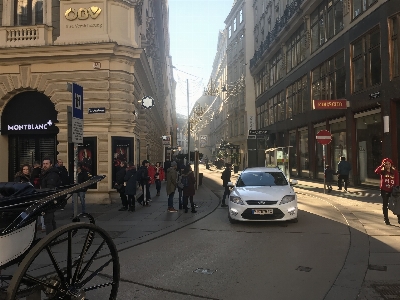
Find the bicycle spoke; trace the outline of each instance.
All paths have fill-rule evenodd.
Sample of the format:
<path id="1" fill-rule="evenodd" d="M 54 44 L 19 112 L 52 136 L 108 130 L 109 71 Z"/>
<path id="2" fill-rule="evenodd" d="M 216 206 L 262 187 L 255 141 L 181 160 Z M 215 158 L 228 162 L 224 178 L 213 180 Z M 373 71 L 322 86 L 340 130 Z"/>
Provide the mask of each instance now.
<path id="1" fill-rule="evenodd" d="M 50 248 L 47 245 L 46 249 L 49 256 L 57 273 L 62 284 L 65 285 L 65 279 L 63 274 Z"/>
<path id="2" fill-rule="evenodd" d="M 80 282 L 79 286 L 82 288 L 84 286 L 92 279 L 96 276 L 107 266 L 114 260 L 112 258 L 109 260 L 99 268 L 95 271 L 89 276 L 84 280 L 81 282 Z"/>
<path id="3" fill-rule="evenodd" d="M 68 245 L 67 262 L 67 277 L 66 281 L 70 284 L 71 284 L 72 272 L 72 233 L 70 230 L 68 233 Z"/>
<path id="4" fill-rule="evenodd" d="M 83 248 L 82 249 L 79 259 L 78 264 L 75 270 L 72 283 L 73 282 L 74 284 L 76 282 L 78 278 L 81 278 L 80 273 L 82 265 L 84 261 L 84 257 L 87 252 L 87 251 L 90 246 L 91 245 L 87 245 L 92 242 L 93 235 L 92 237 L 91 235 L 92 231 L 88 231 L 88 233 L 86 236 Z"/>
<path id="5" fill-rule="evenodd" d="M 83 276 L 85 275 L 87 271 L 90 267 L 95 259 L 97 255 L 100 251 L 101 249 L 104 245 L 106 241 L 104 239 L 103 241 L 100 245 L 96 250 L 90 259 L 86 264 L 84 268 L 80 274 L 79 275 L 78 279 L 79 281 L 82 280 Z"/>
<path id="6" fill-rule="evenodd" d="M 87 291 L 89 291 L 97 289 L 102 288 L 116 284 L 113 282 L 105 282 L 107 283 L 100 284 L 93 286 L 82 289 L 86 292 Z M 87 300 L 86 298 L 85 300 Z"/>

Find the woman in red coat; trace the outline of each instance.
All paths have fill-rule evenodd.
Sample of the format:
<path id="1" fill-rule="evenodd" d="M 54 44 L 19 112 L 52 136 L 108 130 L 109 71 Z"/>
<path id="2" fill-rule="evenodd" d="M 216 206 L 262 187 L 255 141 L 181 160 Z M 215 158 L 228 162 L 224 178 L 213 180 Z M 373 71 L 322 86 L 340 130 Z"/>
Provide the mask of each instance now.
<path id="1" fill-rule="evenodd" d="M 165 178 L 165 173 L 163 167 L 162 167 L 160 162 L 157 162 L 155 166 L 154 167 L 154 178 L 156 185 L 157 195 L 155 196 L 160 196 L 161 184 L 161 183 Z"/>
<path id="2" fill-rule="evenodd" d="M 195 184 L 196 182 L 195 177 L 190 165 L 189 165 L 187 166 L 186 166 L 184 171 L 182 177 L 187 177 L 187 186 L 183 186 L 183 204 L 185 212 L 186 214 L 188 211 L 188 201 L 190 198 L 191 207 L 191 211 L 192 213 L 196 213 L 195 206 L 193 201 L 193 197 L 195 194 Z M 185 179 L 182 180 L 185 181 Z"/>
<path id="3" fill-rule="evenodd" d="M 383 200 L 383 204 L 382 209 L 384 217 L 384 221 L 386 225 L 390 225 L 388 214 L 388 203 L 394 186 L 399 186 L 399 177 L 398 172 L 393 166 L 393 162 L 390 158 L 386 158 L 382 160 L 381 165 L 376 168 L 375 173 L 381 176 L 380 183 L 381 195 Z M 398 223 L 400 224 L 400 215 L 397 215 L 398 219 Z"/>

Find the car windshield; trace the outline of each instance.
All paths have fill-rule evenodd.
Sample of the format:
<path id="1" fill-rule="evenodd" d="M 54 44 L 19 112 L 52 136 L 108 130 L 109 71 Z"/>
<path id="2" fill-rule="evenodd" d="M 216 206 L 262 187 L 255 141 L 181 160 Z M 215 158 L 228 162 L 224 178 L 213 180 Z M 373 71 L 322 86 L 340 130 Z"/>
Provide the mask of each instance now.
<path id="1" fill-rule="evenodd" d="M 288 183 L 285 177 L 282 172 L 245 172 L 241 174 L 240 178 L 239 178 L 236 186 L 238 187 L 249 186 L 283 186 L 288 184 Z"/>

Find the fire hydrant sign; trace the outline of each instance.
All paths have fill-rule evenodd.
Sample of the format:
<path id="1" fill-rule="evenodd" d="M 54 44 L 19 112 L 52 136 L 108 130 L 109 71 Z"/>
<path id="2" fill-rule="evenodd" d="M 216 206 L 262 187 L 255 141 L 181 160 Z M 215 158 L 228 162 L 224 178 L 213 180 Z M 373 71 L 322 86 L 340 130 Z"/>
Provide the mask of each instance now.
<path id="1" fill-rule="evenodd" d="M 72 88 L 72 142 L 75 143 L 83 143 L 83 87 L 73 83 Z"/>

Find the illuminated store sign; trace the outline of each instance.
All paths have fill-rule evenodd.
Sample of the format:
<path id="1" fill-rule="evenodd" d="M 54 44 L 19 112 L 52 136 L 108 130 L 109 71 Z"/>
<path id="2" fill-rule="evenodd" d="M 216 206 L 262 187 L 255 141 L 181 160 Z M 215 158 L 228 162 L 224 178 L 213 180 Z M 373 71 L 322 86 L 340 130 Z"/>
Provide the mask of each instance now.
<path id="1" fill-rule="evenodd" d="M 53 125 L 53 123 L 50 119 L 47 123 L 41 124 L 24 124 L 18 125 L 20 124 L 14 125 L 8 125 L 8 131 L 17 131 L 36 130 L 47 130 L 48 128 L 49 127 Z"/>
<path id="2" fill-rule="evenodd" d="M 96 19 L 100 14 L 102 10 L 98 7 L 93 6 L 87 9 L 85 8 L 81 8 L 77 10 L 72 8 L 69 8 L 65 13 L 65 18 L 70 21 L 76 20 L 77 19 L 81 20 L 85 20 L 89 18 L 89 15 L 92 19 Z"/>

